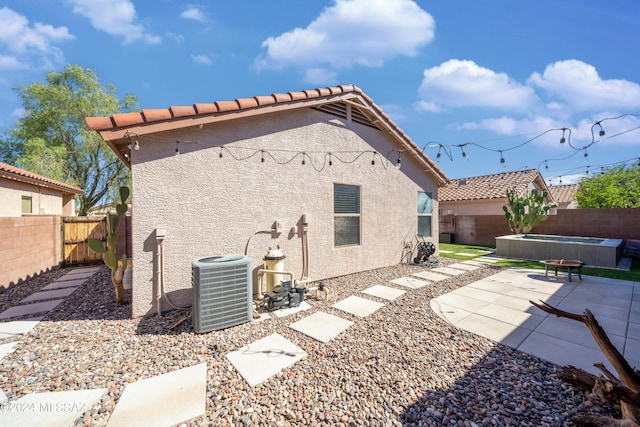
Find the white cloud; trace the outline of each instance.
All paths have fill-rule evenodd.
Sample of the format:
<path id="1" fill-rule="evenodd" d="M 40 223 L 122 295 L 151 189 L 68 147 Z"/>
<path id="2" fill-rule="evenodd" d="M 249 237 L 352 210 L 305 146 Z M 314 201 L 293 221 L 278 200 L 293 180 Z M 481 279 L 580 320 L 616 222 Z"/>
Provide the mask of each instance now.
<path id="1" fill-rule="evenodd" d="M 336 84 L 337 80 L 337 73 L 333 71 L 322 68 L 310 68 L 305 71 L 305 74 L 303 79 L 305 82 L 315 86 L 327 86 Z"/>
<path id="2" fill-rule="evenodd" d="M 417 105 L 419 109 L 435 112 L 448 108 L 465 107 L 473 107 L 492 108 L 523 111 L 528 110 L 537 105 L 539 101 L 533 89 L 525 86 L 513 80 L 505 73 L 498 73 L 478 65 L 474 61 L 452 59 L 434 67 L 424 70 L 424 78 L 419 88 L 420 100 Z"/>
<path id="3" fill-rule="evenodd" d="M 213 60 L 207 55 L 203 54 L 200 54 L 196 55 L 191 55 L 192 60 L 196 63 L 203 65 L 209 65 L 213 64 Z"/>
<path id="4" fill-rule="evenodd" d="M 402 121 L 407 119 L 406 115 L 400 106 L 393 104 L 383 104 L 379 106 L 384 112 L 390 116 L 390 118 L 396 122 Z"/>
<path id="5" fill-rule="evenodd" d="M 0 11 L 0 70 L 18 70 L 34 68 L 47 70 L 55 68 L 62 64 L 64 60 L 62 53 L 56 44 L 76 38 L 69 31 L 67 27 L 54 27 L 50 25 L 36 22 L 32 27 L 26 17 L 4 6 Z"/>
<path id="6" fill-rule="evenodd" d="M 190 5 L 190 6 L 180 14 L 180 17 L 186 19 L 190 19 L 203 22 L 207 20 L 205 14 L 201 11 L 199 7 Z"/>
<path id="7" fill-rule="evenodd" d="M 0 70 L 20 70 L 29 68 L 29 65 L 21 61 L 18 57 L 10 55 L 0 55 Z"/>
<path id="8" fill-rule="evenodd" d="M 137 23 L 136 11 L 134 5 L 128 0 L 68 0 L 73 6 L 73 13 L 86 17 L 94 28 L 114 36 L 124 37 L 124 43 L 130 43 L 141 40 L 149 44 L 155 44 L 160 43 L 161 38 L 146 31 L 143 25 Z"/>
<path id="9" fill-rule="evenodd" d="M 335 0 L 334 4 L 326 9 L 312 22 L 305 28 L 298 28 L 275 37 L 270 37 L 261 44 L 267 53 L 256 59 L 255 64 L 258 69 L 268 67 L 277 69 L 288 66 L 316 67 L 322 64 L 338 69 L 351 67 L 355 64 L 370 67 L 376 67 L 397 56 L 415 56 L 419 48 L 432 41 L 434 37 L 435 22 L 431 15 L 423 10 L 412 0 Z"/>
<path id="10" fill-rule="evenodd" d="M 640 85 L 631 81 L 613 79 L 607 80 L 601 78 L 594 66 L 574 59 L 555 62 L 547 66 L 543 74 L 534 72 L 527 81 L 529 85 L 543 89 L 551 96 L 557 98 L 570 107 L 573 112 L 593 110 L 595 109 L 604 110 L 611 108 L 640 108 Z"/>
<path id="11" fill-rule="evenodd" d="M 25 113 L 25 109 L 23 108 L 15 108 L 10 115 L 13 119 L 21 119 L 24 117 Z"/>

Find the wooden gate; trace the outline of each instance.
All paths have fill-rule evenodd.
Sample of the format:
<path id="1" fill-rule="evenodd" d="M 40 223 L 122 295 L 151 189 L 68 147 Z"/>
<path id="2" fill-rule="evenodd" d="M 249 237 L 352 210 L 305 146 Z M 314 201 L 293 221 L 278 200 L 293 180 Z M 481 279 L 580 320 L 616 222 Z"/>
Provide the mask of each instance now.
<path id="1" fill-rule="evenodd" d="M 63 244 L 64 266 L 102 262 L 102 254 L 97 253 L 89 249 L 88 242 L 89 238 L 94 238 L 106 241 L 106 221 L 105 217 L 63 217 Z"/>

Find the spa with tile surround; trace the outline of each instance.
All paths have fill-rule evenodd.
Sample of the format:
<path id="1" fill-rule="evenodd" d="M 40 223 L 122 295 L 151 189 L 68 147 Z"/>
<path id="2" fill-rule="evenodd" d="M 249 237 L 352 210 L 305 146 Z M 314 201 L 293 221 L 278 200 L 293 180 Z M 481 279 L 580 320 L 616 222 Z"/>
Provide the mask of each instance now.
<path id="1" fill-rule="evenodd" d="M 523 234 L 496 237 L 496 254 L 500 256 L 534 260 L 557 259 L 569 259 L 580 260 L 588 266 L 615 268 L 622 253 L 623 240 L 587 237 Z"/>

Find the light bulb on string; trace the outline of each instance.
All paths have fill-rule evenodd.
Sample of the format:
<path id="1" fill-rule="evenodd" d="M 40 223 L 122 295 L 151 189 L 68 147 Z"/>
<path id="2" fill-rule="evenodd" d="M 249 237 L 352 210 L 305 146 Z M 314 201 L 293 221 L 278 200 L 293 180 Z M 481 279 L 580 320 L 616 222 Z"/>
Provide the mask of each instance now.
<path id="1" fill-rule="evenodd" d="M 264 150 L 262 150 L 261 153 L 261 163 L 264 163 L 265 161 L 264 154 Z"/>
<path id="2" fill-rule="evenodd" d="M 505 169 L 506 167 L 506 162 L 503 156 L 502 151 L 503 150 L 499 150 L 500 154 L 500 160 L 501 168 Z"/>

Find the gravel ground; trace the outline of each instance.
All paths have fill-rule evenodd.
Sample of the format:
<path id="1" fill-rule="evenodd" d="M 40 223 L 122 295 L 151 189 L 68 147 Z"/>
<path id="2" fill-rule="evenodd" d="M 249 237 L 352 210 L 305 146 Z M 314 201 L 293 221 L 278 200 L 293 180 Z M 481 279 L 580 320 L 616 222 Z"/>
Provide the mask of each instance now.
<path id="1" fill-rule="evenodd" d="M 424 268 L 408 265 L 400 265 L 326 280 L 330 292 L 328 302 L 307 298 L 313 309 L 282 318 L 247 324 L 205 334 L 194 334 L 190 319 L 172 329 L 172 325 L 190 313 L 182 310 L 130 320 L 130 306 L 120 306 L 115 302 L 109 271 L 105 267 L 49 314 L 0 363 L 0 386 L 10 400 L 34 392 L 108 388 L 101 402 L 87 411 L 76 425 L 105 425 L 126 383 L 206 362 L 208 369 L 206 416 L 184 424 L 189 426 L 236 425 L 417 426 L 421 425 L 496 426 L 552 426 L 571 425 L 572 414 L 590 409 L 584 393 L 556 379 L 557 366 L 448 325 L 430 309 L 428 300 L 500 271 L 500 267 L 490 266 L 406 293 L 385 306 L 367 318 L 362 319 L 334 309 L 331 304 L 376 284 L 392 285 L 388 280 L 408 275 Z M 223 355 L 273 333 L 279 333 L 306 351 L 309 356 L 255 388 L 250 388 Z M 326 345 L 291 329 L 288 325 L 319 310 L 341 316 L 356 323 Z M 66 270 L 53 270 L 0 293 L 0 308 L 4 310 L 64 274 Z M 441 258 L 443 266 L 457 261 Z"/>

